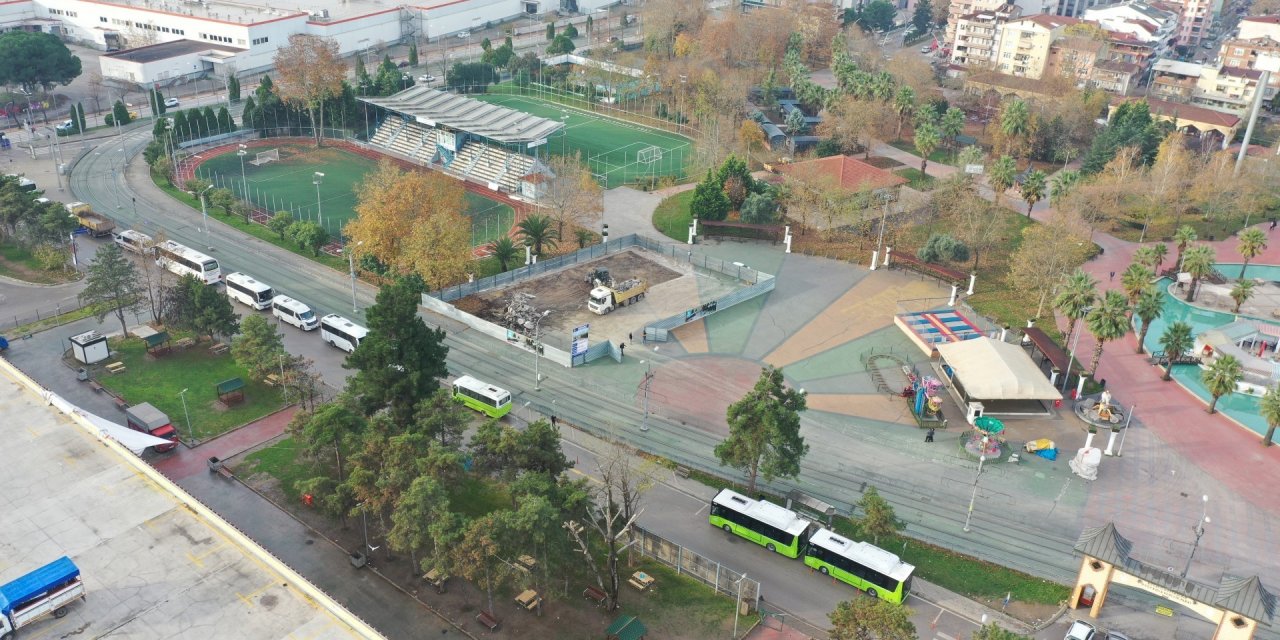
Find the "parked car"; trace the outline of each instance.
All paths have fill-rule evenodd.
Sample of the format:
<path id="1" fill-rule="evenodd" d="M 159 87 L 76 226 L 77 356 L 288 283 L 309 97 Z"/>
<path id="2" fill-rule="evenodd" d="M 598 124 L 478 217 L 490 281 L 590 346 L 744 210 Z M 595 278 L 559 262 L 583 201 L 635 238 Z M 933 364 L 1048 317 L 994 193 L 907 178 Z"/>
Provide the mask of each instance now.
<path id="1" fill-rule="evenodd" d="M 180 105 L 180 101 L 177 98 L 171 97 L 164 99 L 164 106 L 167 108 L 177 107 Z"/>
<path id="2" fill-rule="evenodd" d="M 436 81 L 436 76 L 428 74 L 417 77 L 417 82 L 425 84 L 429 84 Z"/>
<path id="3" fill-rule="evenodd" d="M 55 126 L 55 129 L 60 132 L 67 131 L 71 131 L 75 129 L 75 121 L 68 119 Z"/>
<path id="4" fill-rule="evenodd" d="M 1065 636 L 1064 640 L 1100 640 L 1097 630 L 1092 624 L 1083 621 L 1077 620 L 1072 623 Z"/>
<path id="5" fill-rule="evenodd" d="M 406 61 L 401 61 L 396 64 L 397 68 L 405 68 L 409 66 L 409 63 L 406 59 Z"/>
<path id="6" fill-rule="evenodd" d="M 461 39 L 465 39 L 470 37 L 470 35 L 471 35 L 469 31 L 464 30 L 457 33 L 456 36 L 457 37 Z"/>

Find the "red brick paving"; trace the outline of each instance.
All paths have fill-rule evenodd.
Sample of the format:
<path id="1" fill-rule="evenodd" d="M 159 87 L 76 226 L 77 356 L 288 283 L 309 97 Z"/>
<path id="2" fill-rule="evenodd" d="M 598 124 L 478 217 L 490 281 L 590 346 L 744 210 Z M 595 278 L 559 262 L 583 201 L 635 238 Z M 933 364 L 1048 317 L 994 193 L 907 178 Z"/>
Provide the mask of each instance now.
<path id="1" fill-rule="evenodd" d="M 1106 345 L 1097 376 L 1106 379 L 1117 400 L 1125 405 L 1138 405 L 1134 415 L 1167 445 L 1256 506 L 1280 514 L 1280 493 L 1274 489 L 1280 485 L 1280 446 L 1267 448 L 1261 447 L 1259 435 L 1220 414 L 1207 415 L 1205 403 L 1175 382 L 1161 382 L 1161 369 L 1147 364 L 1146 356 L 1136 354 L 1136 334 L 1130 333 L 1122 340 Z M 1119 275 L 1130 263 L 1138 244 L 1121 240 L 1107 234 L 1097 233 L 1094 240 L 1105 249 L 1102 255 L 1084 266 L 1099 282 L 1101 291 L 1121 287 Z M 1280 234 L 1268 231 L 1269 223 L 1257 226 L 1270 234 L 1268 249 L 1252 262 L 1256 264 L 1280 264 Z M 1236 237 L 1204 243 L 1214 247 L 1219 262 L 1239 261 Z M 1085 331 L 1076 350 L 1078 357 L 1087 364 L 1095 345 L 1092 335 Z M 1166 265 L 1176 258 L 1176 248 L 1170 243 Z M 1117 274 L 1113 281 L 1109 277 L 1112 270 Z M 1058 323 L 1064 328 L 1066 324 L 1061 318 Z"/>
<path id="2" fill-rule="evenodd" d="M 298 406 L 294 405 L 195 447 L 180 446 L 171 454 L 157 460 L 153 466 L 171 479 L 176 481 L 207 471 L 207 458 L 216 456 L 221 459 L 226 459 L 282 434 L 297 410 Z"/>

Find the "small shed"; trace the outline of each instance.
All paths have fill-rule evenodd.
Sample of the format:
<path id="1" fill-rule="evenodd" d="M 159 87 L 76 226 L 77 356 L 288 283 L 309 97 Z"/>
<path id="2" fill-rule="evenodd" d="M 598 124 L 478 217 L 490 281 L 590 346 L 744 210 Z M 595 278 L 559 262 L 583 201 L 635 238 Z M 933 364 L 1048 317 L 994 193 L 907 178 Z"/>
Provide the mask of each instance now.
<path id="1" fill-rule="evenodd" d="M 143 338 L 147 349 L 148 354 L 154 357 L 159 357 L 167 354 L 171 352 L 170 337 L 167 331 L 158 331 Z"/>
<path id="2" fill-rule="evenodd" d="M 219 401 L 225 405 L 230 405 L 244 401 L 244 395 L 243 390 L 245 386 L 243 379 L 239 377 L 235 377 L 221 382 L 217 384 L 217 390 Z"/>
<path id="3" fill-rule="evenodd" d="M 107 338 L 94 331 L 90 331 L 69 338 L 72 345 L 73 358 L 84 364 L 94 364 L 110 358 Z"/>
<path id="4" fill-rule="evenodd" d="M 644 640 L 647 633 L 647 628 L 636 616 L 628 615 L 621 615 L 606 629 L 606 636 L 607 640 Z"/>

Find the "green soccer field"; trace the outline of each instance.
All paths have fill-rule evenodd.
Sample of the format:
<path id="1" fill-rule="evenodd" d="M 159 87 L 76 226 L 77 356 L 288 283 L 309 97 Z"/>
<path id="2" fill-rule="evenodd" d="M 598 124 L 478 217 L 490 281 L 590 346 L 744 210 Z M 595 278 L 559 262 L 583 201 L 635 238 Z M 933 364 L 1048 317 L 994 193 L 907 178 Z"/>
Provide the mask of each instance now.
<path id="1" fill-rule="evenodd" d="M 280 145 L 280 160 L 256 166 L 248 162 L 274 147 L 255 147 L 245 156 L 243 181 L 240 157 L 233 151 L 208 159 L 199 166 L 196 174 L 270 211 L 291 211 L 296 219 L 320 222 L 333 235 L 338 236 L 346 222 L 355 216 L 354 209 L 357 202 L 355 188 L 366 174 L 376 170 L 377 164 L 374 160 L 337 148 L 328 147 L 318 149 L 305 145 Z M 472 244 L 477 247 L 504 235 L 514 223 L 514 211 L 510 206 L 468 191 L 466 195 L 467 209 L 463 213 L 472 219 Z M 323 173 L 317 192 L 315 172 Z M 243 196 L 247 185 L 248 197 Z"/>
<path id="2" fill-rule="evenodd" d="M 686 165 L 692 157 L 690 140 L 682 136 L 642 125 L 604 116 L 553 101 L 527 95 L 514 95 L 501 93 L 505 88 L 491 87 L 491 93 L 472 94 L 468 97 L 503 106 L 544 118 L 564 121 L 565 131 L 550 136 L 547 147 L 550 153 L 560 155 L 580 153 L 594 174 L 604 178 L 607 189 L 652 176 L 671 176 L 684 177 Z"/>

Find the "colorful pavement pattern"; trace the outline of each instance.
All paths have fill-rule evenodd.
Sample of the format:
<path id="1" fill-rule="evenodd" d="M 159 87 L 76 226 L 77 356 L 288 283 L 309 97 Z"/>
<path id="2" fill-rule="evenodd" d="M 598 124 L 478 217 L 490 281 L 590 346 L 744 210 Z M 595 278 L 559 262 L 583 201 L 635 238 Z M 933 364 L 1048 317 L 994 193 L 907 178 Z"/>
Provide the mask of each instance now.
<path id="1" fill-rule="evenodd" d="M 774 248 L 735 244 L 724 246 L 704 246 L 700 249 L 714 256 L 719 248 L 732 253 L 732 258 L 776 275 L 778 285 L 774 292 L 673 331 L 674 341 L 658 346 L 663 352 L 682 356 L 663 363 L 650 388 L 652 402 L 662 405 L 665 415 L 716 433 L 727 433 L 724 417 L 727 407 L 752 388 L 764 364 L 781 367 L 790 385 L 807 390 L 810 410 L 884 422 L 911 421 L 905 402 L 878 391 L 862 358 L 873 352 L 891 352 L 906 362 L 924 361 L 923 353 L 889 323 L 903 301 L 924 299 L 945 301 L 946 292 L 938 285 L 898 271 L 871 272 L 814 258 L 789 259 Z M 901 370 L 884 371 L 886 380 L 897 389 L 906 382 Z"/>

